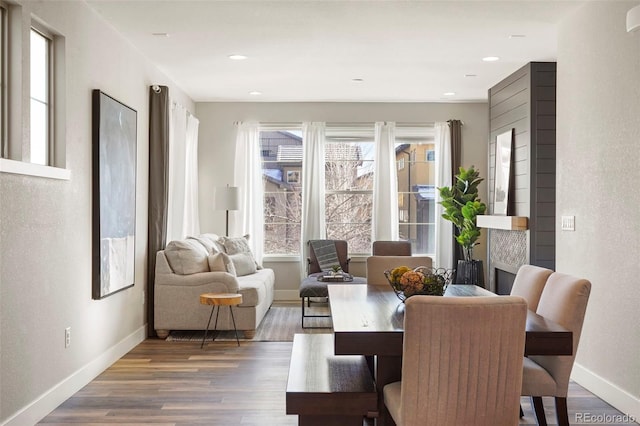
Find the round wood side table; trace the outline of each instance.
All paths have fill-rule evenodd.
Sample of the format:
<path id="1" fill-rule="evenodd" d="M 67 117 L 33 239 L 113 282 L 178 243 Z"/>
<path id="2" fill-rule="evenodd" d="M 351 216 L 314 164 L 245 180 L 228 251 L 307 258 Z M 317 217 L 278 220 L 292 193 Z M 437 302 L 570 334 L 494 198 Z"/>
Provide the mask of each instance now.
<path id="1" fill-rule="evenodd" d="M 234 330 L 238 346 L 240 346 L 235 320 L 232 307 L 242 303 L 242 294 L 220 293 L 205 293 L 200 295 L 200 303 L 206 305 L 212 305 L 211 313 L 206 327 L 205 332 L 201 346 L 203 348 L 208 332 L 213 313 L 217 305 L 218 308 L 213 331 L 216 331 L 219 312 L 221 306 L 229 306 L 234 327 Z"/>

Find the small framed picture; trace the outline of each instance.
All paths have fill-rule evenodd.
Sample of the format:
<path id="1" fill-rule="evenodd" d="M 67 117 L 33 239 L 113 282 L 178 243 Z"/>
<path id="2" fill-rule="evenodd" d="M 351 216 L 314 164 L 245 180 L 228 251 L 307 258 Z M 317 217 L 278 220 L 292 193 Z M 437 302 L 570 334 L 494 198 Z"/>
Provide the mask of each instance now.
<path id="1" fill-rule="evenodd" d="M 290 170 L 286 172 L 286 179 L 287 183 L 300 183 L 300 171 L 294 170 Z"/>

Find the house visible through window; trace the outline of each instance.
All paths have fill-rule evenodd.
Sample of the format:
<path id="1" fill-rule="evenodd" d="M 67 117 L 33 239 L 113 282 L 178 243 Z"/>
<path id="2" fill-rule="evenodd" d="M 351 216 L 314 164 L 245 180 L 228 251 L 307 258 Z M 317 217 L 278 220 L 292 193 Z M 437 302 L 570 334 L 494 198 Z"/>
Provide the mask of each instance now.
<path id="1" fill-rule="evenodd" d="M 50 164 L 51 116 L 51 76 L 51 40 L 41 32 L 32 28 L 30 40 L 30 84 L 30 131 L 30 139 L 31 163 L 46 165 Z"/>

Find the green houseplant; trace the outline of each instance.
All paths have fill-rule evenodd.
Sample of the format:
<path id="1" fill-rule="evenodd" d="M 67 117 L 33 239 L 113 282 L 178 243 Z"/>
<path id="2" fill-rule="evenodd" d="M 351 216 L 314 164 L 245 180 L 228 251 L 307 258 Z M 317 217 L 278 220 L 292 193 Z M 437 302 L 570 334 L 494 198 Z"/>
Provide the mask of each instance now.
<path id="1" fill-rule="evenodd" d="M 477 270 L 477 266 L 472 262 L 477 262 L 472 259 L 473 249 L 478 243 L 480 231 L 476 223 L 476 216 L 486 213 L 486 205 L 480 201 L 478 194 L 478 186 L 484 179 L 479 176 L 479 172 L 472 166 L 467 169 L 460 167 L 454 183 L 451 187 L 438 187 L 441 199 L 440 203 L 444 209 L 443 218 L 452 222 L 456 229 L 456 240 L 462 248 L 465 265 L 459 263 L 455 282 L 461 283 L 460 275 L 469 275 L 459 269 L 464 268 L 469 269 L 469 263 Z M 463 280 L 464 284 L 468 282 L 468 277 Z M 475 284 L 480 284 L 476 280 Z"/>

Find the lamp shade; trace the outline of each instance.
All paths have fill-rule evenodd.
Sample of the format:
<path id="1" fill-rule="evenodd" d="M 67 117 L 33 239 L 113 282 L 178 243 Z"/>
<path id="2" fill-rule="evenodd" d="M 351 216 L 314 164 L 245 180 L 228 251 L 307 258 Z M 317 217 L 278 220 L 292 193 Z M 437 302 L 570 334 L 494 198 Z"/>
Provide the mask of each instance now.
<path id="1" fill-rule="evenodd" d="M 216 187 L 214 197 L 214 208 L 217 210 L 238 210 L 239 206 L 239 188 L 237 187 L 225 186 L 227 187 Z"/>
<path id="2" fill-rule="evenodd" d="M 640 30 L 640 5 L 634 7 L 627 12 L 626 23 L 627 31 L 630 32 Z"/>

